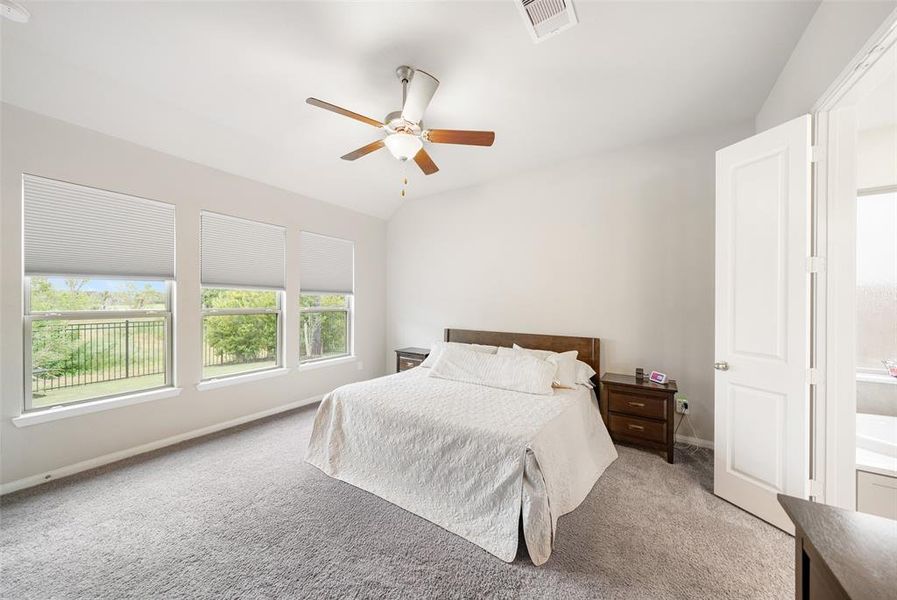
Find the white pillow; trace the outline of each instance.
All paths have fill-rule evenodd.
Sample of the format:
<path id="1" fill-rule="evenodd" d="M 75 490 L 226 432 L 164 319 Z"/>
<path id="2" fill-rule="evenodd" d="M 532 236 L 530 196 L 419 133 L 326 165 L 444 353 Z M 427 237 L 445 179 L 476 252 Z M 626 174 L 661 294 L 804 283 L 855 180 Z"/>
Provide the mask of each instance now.
<path id="1" fill-rule="evenodd" d="M 594 388 L 594 384 L 590 379 L 597 374 L 590 365 L 584 362 L 576 360 L 576 383 L 584 385 Z"/>
<path id="2" fill-rule="evenodd" d="M 546 395 L 553 395 L 552 383 L 555 367 L 551 363 L 533 356 L 520 353 L 503 354 L 494 354 L 467 350 L 463 348 L 449 346 L 442 349 L 427 376 L 432 377 L 533 394 Z"/>
<path id="3" fill-rule="evenodd" d="M 557 353 L 550 351 L 524 348 L 520 346 L 515 343 L 513 346 L 513 350 L 526 352 L 532 355 L 540 358 L 544 360 L 550 356 Z"/>
<path id="4" fill-rule="evenodd" d="M 461 348 L 476 352 L 487 354 L 496 354 L 498 348 L 494 346 L 489 346 L 485 345 L 438 341 L 433 343 L 428 356 L 419 366 L 425 368 L 429 368 L 433 366 L 438 359 L 443 350 L 447 347 L 452 347 Z"/>
<path id="5" fill-rule="evenodd" d="M 555 387 L 574 389 L 578 382 L 577 373 L 577 351 L 571 351 L 560 353 L 542 350 L 527 349 L 514 344 L 512 352 L 516 352 L 525 353 L 550 362 L 555 365 L 556 369 L 554 380 Z"/>
<path id="6" fill-rule="evenodd" d="M 557 368 L 555 378 L 556 386 L 570 389 L 574 389 L 578 383 L 576 378 L 577 370 L 577 351 L 570 351 L 562 353 L 557 353 L 547 358 L 547 361 L 556 364 Z"/>

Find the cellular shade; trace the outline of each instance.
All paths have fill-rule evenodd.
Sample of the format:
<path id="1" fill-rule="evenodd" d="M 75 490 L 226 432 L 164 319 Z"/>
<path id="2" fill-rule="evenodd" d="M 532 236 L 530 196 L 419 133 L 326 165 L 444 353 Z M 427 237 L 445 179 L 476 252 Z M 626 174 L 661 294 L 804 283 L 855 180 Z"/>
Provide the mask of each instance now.
<path id="1" fill-rule="evenodd" d="M 352 241 L 306 232 L 300 232 L 300 286 L 303 293 L 353 294 L 354 290 L 354 245 Z"/>
<path id="2" fill-rule="evenodd" d="M 285 229 L 279 226 L 203 211 L 201 215 L 201 279 L 203 285 L 227 287 L 246 287 L 276 289 L 284 289 L 285 253 Z"/>
<path id="3" fill-rule="evenodd" d="M 139 279 L 174 279 L 175 258 L 175 209 L 173 205 L 95 188 L 29 175 L 23 175 L 24 213 L 24 265 L 26 275 L 79 275 L 134 278 Z"/>

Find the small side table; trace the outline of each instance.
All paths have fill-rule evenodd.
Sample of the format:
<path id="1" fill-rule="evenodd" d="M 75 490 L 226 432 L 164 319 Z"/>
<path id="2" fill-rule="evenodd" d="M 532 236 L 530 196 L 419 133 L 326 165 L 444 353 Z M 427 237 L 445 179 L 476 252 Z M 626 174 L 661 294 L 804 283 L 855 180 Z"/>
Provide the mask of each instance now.
<path id="1" fill-rule="evenodd" d="M 396 372 L 402 372 L 418 366 L 426 359 L 429 354 L 430 350 L 425 348 L 411 347 L 396 350 Z"/>
<path id="2" fill-rule="evenodd" d="M 674 460 L 674 423 L 675 395 L 678 390 L 674 379 L 665 384 L 655 384 L 647 378 L 639 382 L 634 375 L 606 373 L 601 379 L 604 393 L 604 405 L 602 409 L 602 415 L 614 442 L 621 442 L 649 449 L 665 451 L 667 462 L 672 464 Z"/>

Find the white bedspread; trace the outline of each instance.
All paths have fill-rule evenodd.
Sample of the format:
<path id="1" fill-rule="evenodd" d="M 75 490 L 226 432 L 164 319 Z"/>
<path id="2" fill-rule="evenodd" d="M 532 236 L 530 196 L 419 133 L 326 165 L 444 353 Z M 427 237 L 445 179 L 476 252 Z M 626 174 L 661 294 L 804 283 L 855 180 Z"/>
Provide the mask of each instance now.
<path id="1" fill-rule="evenodd" d="M 429 377 L 425 369 L 417 368 L 401 373 L 338 388 L 324 398 L 318 410 L 306 460 L 329 475 L 377 495 L 468 540 L 509 563 L 516 556 L 521 510 L 528 553 L 535 564 L 542 564 L 549 558 L 558 518 L 578 506 L 617 454 L 601 418 L 593 392 L 581 386 L 576 390 L 557 390 L 553 396 L 542 396 Z"/>

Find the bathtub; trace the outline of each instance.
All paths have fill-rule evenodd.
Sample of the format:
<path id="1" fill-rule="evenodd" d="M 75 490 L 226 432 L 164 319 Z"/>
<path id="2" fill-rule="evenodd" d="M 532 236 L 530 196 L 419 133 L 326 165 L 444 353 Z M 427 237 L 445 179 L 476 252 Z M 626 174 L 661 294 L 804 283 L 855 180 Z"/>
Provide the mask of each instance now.
<path id="1" fill-rule="evenodd" d="M 897 520 L 897 416 L 892 416 L 858 413 L 856 417 L 856 458 L 857 510 Z"/>
<path id="2" fill-rule="evenodd" d="M 856 440 L 857 448 L 887 457 L 897 459 L 897 417 L 857 413 L 856 418 Z"/>

